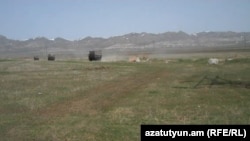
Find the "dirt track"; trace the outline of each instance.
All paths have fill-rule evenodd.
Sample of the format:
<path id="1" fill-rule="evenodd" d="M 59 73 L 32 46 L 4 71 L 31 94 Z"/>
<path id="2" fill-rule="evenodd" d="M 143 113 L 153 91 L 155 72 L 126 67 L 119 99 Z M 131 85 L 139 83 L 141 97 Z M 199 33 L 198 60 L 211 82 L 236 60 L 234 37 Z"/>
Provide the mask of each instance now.
<path id="1" fill-rule="evenodd" d="M 83 91 L 77 95 L 77 96 L 58 103 L 55 103 L 46 108 L 41 109 L 37 114 L 47 117 L 63 116 L 69 114 L 75 113 L 79 113 L 89 115 L 94 115 L 100 112 L 107 110 L 117 104 L 125 98 L 130 96 L 136 94 L 136 92 L 141 90 L 147 87 L 147 85 L 154 82 L 167 77 L 167 72 L 162 67 L 161 69 L 155 70 L 150 71 L 150 73 L 135 73 L 125 76 L 120 77 L 116 80 L 98 85 L 97 87 L 89 89 L 90 90 Z"/>

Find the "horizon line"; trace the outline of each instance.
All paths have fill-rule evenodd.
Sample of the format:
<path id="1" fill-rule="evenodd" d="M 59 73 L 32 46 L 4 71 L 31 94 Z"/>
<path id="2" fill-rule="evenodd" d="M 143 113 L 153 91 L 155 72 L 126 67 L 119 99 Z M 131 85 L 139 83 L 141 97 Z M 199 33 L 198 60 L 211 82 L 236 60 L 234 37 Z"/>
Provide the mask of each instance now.
<path id="1" fill-rule="evenodd" d="M 22 41 L 27 41 L 33 39 L 44 38 L 48 40 L 54 41 L 55 39 L 59 38 L 69 41 L 77 41 L 82 40 L 88 38 L 95 38 L 110 39 L 108 38 L 123 36 L 131 34 L 153 34 L 157 35 L 167 33 L 177 33 L 182 32 L 189 35 L 195 35 L 199 33 L 205 33 L 218 32 L 222 32 L 227 33 L 225 32 L 241 33 L 250 33 L 250 31 L 234 31 L 230 30 L 226 31 L 217 31 L 209 30 L 196 32 L 190 33 L 180 30 L 178 31 L 168 31 L 156 33 L 148 32 L 131 32 L 120 35 L 117 35 L 105 37 L 95 36 L 91 36 L 89 35 L 84 37 L 80 37 L 76 39 L 69 39 L 62 37 L 58 36 L 53 38 L 51 38 L 44 36 L 40 36 L 32 37 L 25 39 L 17 39 L 11 38 L 7 36 L 0 34 L 0 36 L 2 36 L 6 38 L 11 40 Z"/>

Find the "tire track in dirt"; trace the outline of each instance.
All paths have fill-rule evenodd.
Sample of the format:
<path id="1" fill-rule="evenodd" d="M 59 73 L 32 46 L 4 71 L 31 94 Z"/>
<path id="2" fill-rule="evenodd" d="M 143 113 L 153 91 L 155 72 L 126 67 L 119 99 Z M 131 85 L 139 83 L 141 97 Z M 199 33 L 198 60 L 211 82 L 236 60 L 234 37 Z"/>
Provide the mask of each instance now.
<path id="1" fill-rule="evenodd" d="M 121 77 L 116 80 L 102 84 L 94 88 L 85 91 L 84 94 L 53 104 L 48 107 L 38 110 L 37 114 L 41 116 L 50 117 L 65 116 L 73 113 L 78 114 L 78 113 L 90 116 L 92 116 L 105 111 L 117 104 L 129 95 L 134 94 L 139 91 L 147 87 L 147 85 L 156 81 L 160 78 L 163 79 L 167 77 L 166 69 L 161 68 L 159 69 L 155 69 L 149 73 L 143 72 L 141 73 L 139 72 L 131 74 L 130 75 Z"/>

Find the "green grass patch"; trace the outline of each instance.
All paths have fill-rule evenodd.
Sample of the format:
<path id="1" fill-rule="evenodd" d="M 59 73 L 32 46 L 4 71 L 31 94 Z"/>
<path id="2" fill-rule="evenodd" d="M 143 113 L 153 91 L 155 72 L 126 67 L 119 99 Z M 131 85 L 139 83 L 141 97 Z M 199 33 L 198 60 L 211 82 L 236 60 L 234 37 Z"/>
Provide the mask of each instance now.
<path id="1" fill-rule="evenodd" d="M 207 58 L 197 58 L 195 59 L 181 59 L 173 60 L 166 64 L 164 60 L 154 60 L 147 62 L 139 63 L 117 62 L 91 62 L 79 60 L 61 61 L 50 62 L 46 61 L 38 61 L 40 62 L 17 60 L 0 62 L 0 135 L 2 140 L 17 140 L 21 141 L 32 140 L 99 140 L 103 141 L 108 140 L 140 140 L 140 124 L 250 124 L 250 97 L 249 93 L 250 89 L 241 86 L 225 85 L 217 83 L 210 86 L 211 81 L 218 76 L 223 79 L 240 82 L 246 82 L 250 81 L 250 70 L 249 59 L 244 58 L 221 63 L 217 65 L 208 65 Z M 192 88 L 205 76 L 212 79 L 205 80 L 196 88 Z"/>

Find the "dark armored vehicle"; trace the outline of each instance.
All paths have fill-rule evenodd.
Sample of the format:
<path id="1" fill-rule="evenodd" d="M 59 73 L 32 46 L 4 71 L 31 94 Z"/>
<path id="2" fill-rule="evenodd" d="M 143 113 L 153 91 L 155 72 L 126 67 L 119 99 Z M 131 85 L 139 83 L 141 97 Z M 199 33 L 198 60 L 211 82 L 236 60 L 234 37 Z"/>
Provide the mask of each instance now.
<path id="1" fill-rule="evenodd" d="M 34 56 L 34 59 L 35 61 L 40 59 L 39 58 L 38 56 Z"/>
<path id="2" fill-rule="evenodd" d="M 48 61 L 54 61 L 55 59 L 55 55 L 48 54 Z"/>
<path id="3" fill-rule="evenodd" d="M 102 56 L 102 51 L 100 50 L 96 51 L 89 51 L 89 56 L 88 54 L 89 61 L 96 61 L 101 60 Z"/>

